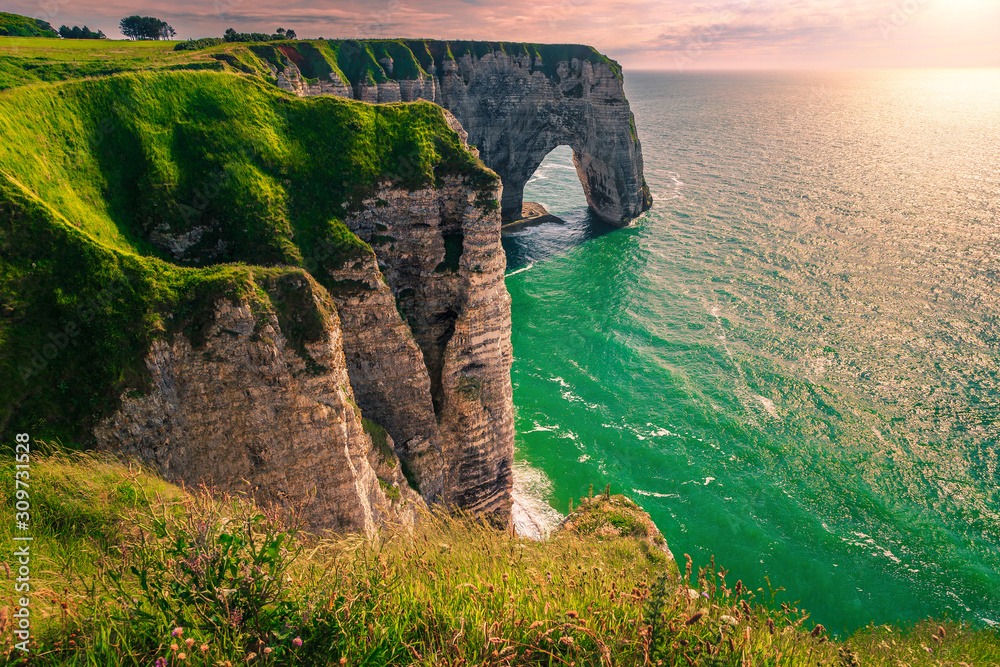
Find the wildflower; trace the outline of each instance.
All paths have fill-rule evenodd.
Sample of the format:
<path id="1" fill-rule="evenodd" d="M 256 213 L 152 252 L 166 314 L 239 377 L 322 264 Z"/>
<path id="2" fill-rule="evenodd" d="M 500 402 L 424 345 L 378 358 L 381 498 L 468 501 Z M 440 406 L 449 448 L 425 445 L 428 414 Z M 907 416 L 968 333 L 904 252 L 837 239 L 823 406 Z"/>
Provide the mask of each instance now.
<path id="1" fill-rule="evenodd" d="M 265 655 L 268 655 L 274 650 L 270 647 L 266 647 L 262 650 Z"/>
<path id="2" fill-rule="evenodd" d="M 292 645 L 297 648 L 302 646 L 303 644 L 303 640 L 299 637 L 297 637 L 292 640 Z"/>
<path id="3" fill-rule="evenodd" d="M 209 648 L 208 644 L 202 644 L 200 648 L 203 653 L 207 652 Z"/>
<path id="4" fill-rule="evenodd" d="M 812 630 L 811 634 L 814 638 L 825 632 L 825 627 L 821 624 L 817 624 L 815 628 Z"/>
<path id="5" fill-rule="evenodd" d="M 720 616 L 720 620 L 727 625 L 738 625 L 738 621 L 734 616 L 724 614 Z"/>
<path id="6" fill-rule="evenodd" d="M 192 649 L 191 648 L 195 642 L 196 641 L 192 638 L 188 638 L 184 642 L 188 649 Z"/>
<path id="7" fill-rule="evenodd" d="M 697 611 L 690 617 L 685 621 L 685 625 L 689 626 L 697 622 L 705 615 L 705 611 Z"/>
<path id="8" fill-rule="evenodd" d="M 170 648 L 172 652 L 176 652 L 179 648 L 177 644 L 175 643 L 170 645 Z"/>
<path id="9" fill-rule="evenodd" d="M 154 667 L 167 667 L 167 665 L 166 660 L 162 657 L 158 657 L 156 661 L 155 662 Z"/>
<path id="10" fill-rule="evenodd" d="M 570 618 L 575 619 L 579 616 L 577 612 L 572 610 L 566 612 L 566 616 Z"/>
<path id="11" fill-rule="evenodd" d="M 171 637 L 175 638 L 180 637 L 183 633 L 183 628 L 179 627 L 175 627 L 171 633 Z"/>
<path id="12" fill-rule="evenodd" d="M 185 660 L 187 656 L 186 657 L 186 653 L 182 652 L 177 655 L 179 660 Z"/>
<path id="13" fill-rule="evenodd" d="M 346 657 L 342 657 L 340 660 L 340 664 L 342 665 L 346 665 L 347 664 L 347 660 Z"/>

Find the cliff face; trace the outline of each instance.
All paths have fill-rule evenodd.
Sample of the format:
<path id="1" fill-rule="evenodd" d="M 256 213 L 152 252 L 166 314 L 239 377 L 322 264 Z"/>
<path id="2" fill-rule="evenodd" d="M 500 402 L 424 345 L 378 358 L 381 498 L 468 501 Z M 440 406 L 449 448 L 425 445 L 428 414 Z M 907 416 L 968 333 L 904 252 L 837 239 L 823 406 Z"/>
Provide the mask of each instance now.
<path id="1" fill-rule="evenodd" d="M 562 142 L 572 145 L 588 199 L 598 214 L 623 225 L 648 204 L 639 150 L 616 64 L 589 48 L 471 42 L 315 42 L 243 46 L 215 54 L 308 99 L 298 99 L 248 78 L 208 72 L 133 74 L 26 89 L 0 103 L 0 221 L 0 427 L 84 443 L 140 459 L 174 481 L 253 492 L 258 498 L 300 508 L 311 528 L 372 530 L 386 520 L 411 521 L 416 507 L 426 500 L 509 520 L 514 429 L 511 382 L 510 303 L 505 287 L 500 215 L 517 215 L 524 183 L 549 150 Z M 425 99 L 439 104 L 365 105 L 335 97 L 381 102 Z"/>
<path id="2" fill-rule="evenodd" d="M 305 343 L 305 354 L 296 353 L 283 333 L 274 306 L 219 300 L 198 348 L 183 334 L 169 342 L 157 340 L 145 361 L 151 376 L 151 387 L 145 395 L 125 398 L 118 411 L 95 427 L 95 435 L 103 447 L 150 464 L 168 480 L 183 481 L 190 486 L 204 484 L 223 492 L 252 492 L 259 500 L 297 507 L 310 527 L 372 531 L 386 521 L 411 522 L 421 499 L 407 485 L 389 440 L 374 426 L 366 428 L 354 401 L 343 350 L 343 336 L 337 315 L 325 290 L 302 272 L 259 284 L 277 301 L 287 298 L 284 293 L 294 291 L 300 315 L 319 317 L 321 329 L 317 340 Z"/>
<path id="3" fill-rule="evenodd" d="M 641 148 L 634 129 L 634 121 L 623 91 L 621 78 L 607 63 L 574 60 L 559 62 L 553 77 L 538 70 L 543 64 L 536 58 L 495 53 L 476 59 L 467 53 L 440 77 L 441 104 L 455 114 L 469 133 L 469 142 L 479 148 L 483 161 L 500 176 L 503 183 L 502 214 L 505 221 L 521 218 L 524 186 L 549 152 L 560 145 L 569 145 L 589 206 L 599 217 L 622 226 L 650 207 L 649 194 L 643 179 Z"/>
<path id="4" fill-rule="evenodd" d="M 525 184 L 548 153 L 559 145 L 570 145 L 588 203 L 595 213 L 612 224 L 624 225 L 651 206 L 651 198 L 643 177 L 641 149 L 617 64 L 587 47 L 479 42 L 399 41 L 331 42 L 330 59 L 343 66 L 309 83 L 291 57 L 310 67 L 292 48 L 283 46 L 272 69 L 278 86 L 302 96 L 336 95 L 372 102 L 430 100 L 453 112 L 469 134 L 469 143 L 477 147 L 485 164 L 500 176 L 503 183 L 502 214 L 504 221 L 520 218 Z M 356 72 L 353 82 L 343 71 Z M 394 47 L 394 58 L 387 54 Z"/>
<path id="5" fill-rule="evenodd" d="M 311 269 L 328 291 L 305 273 L 261 284 L 273 306 L 255 314 L 251 303 L 220 301 L 197 349 L 184 335 L 154 345 L 146 361 L 152 377 L 151 391 L 139 398 L 125 398 L 120 409 L 94 429 L 100 446 L 150 463 L 168 479 L 230 491 L 251 487 L 258 498 L 300 507 L 311 526 L 370 530 L 387 520 L 412 521 L 416 506 L 424 500 L 492 516 L 501 525 L 509 519 L 514 430 L 511 381 L 510 300 L 502 280 L 505 266 L 497 209 L 476 205 L 485 195 L 452 176 L 436 187 L 412 191 L 386 183 L 344 219 L 348 228 L 375 251 L 345 262 L 320 257 Z M 295 350 L 285 332 L 302 318 L 319 319 L 318 335 Z M 276 313 L 283 308 L 293 313 L 283 324 Z M 496 200 L 496 187 L 485 196 Z M 377 446 L 383 432 L 387 445 Z"/>
<path id="6" fill-rule="evenodd" d="M 53 97 L 70 100 L 38 125 L 9 123 L 11 140 L 54 167 L 40 175 L 11 143 L 0 147 L 0 410 L 3 430 L 91 445 L 145 462 L 171 481 L 237 491 L 301 510 L 310 527 L 370 531 L 386 521 L 410 522 L 424 500 L 487 514 L 503 524 L 509 518 L 513 432 L 509 298 L 504 287 L 497 177 L 463 143 L 456 120 L 434 104 L 374 106 L 327 98 L 297 99 L 245 78 L 213 72 L 116 77 L 34 90 L 19 97 L 19 106 L 53 108 Z M 23 112 L 0 101 L 2 123 Z M 104 134 L 101 141 L 88 141 L 96 125 Z M 114 120 L 101 120 L 107 108 L 116 108 Z M 212 111 L 193 118 L 192 108 Z"/>
<path id="7" fill-rule="evenodd" d="M 483 197 L 453 176 L 437 187 L 413 191 L 385 184 L 344 222 L 376 252 L 344 263 L 320 260 L 312 270 L 331 288 L 325 289 L 304 272 L 261 284 L 273 304 L 254 314 L 252 303 L 219 301 L 197 350 L 184 335 L 155 343 L 145 362 L 152 376 L 151 391 L 139 398 L 125 398 L 121 408 L 94 430 L 101 446 L 150 463 L 168 479 L 230 491 L 245 490 L 247 482 L 258 497 L 300 507 L 311 526 L 370 530 L 387 520 L 411 521 L 420 499 L 494 516 L 502 524 L 509 518 L 514 429 L 511 382 L 510 300 L 503 283 L 505 262 L 499 240 L 500 224 L 496 210 L 478 208 L 475 199 Z M 278 309 L 290 309 L 295 320 L 319 319 L 318 334 L 296 351 L 285 332 L 295 321 L 279 322 Z M 377 442 L 383 428 L 389 439 L 381 449 Z"/>
<path id="8" fill-rule="evenodd" d="M 485 211 L 475 205 L 475 195 L 452 178 L 437 188 L 410 192 L 386 185 L 366 202 L 363 210 L 347 219 L 347 225 L 374 249 L 385 284 L 374 266 L 365 266 L 348 278 L 365 286 L 333 293 L 343 321 L 349 371 L 362 410 L 384 426 L 396 442 L 400 458 L 425 498 L 475 511 L 493 513 L 504 522 L 509 514 L 514 430 L 511 381 L 510 300 L 503 282 L 505 260 L 500 243 L 500 223 L 496 210 Z"/>

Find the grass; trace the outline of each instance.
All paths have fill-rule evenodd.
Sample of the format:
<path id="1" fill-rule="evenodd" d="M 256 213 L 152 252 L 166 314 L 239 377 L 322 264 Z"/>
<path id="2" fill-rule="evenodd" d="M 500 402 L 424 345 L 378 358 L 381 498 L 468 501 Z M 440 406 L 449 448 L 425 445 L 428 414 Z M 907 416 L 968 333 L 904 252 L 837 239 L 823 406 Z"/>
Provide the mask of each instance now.
<path id="1" fill-rule="evenodd" d="M 0 94 L 0 233 L 0 430 L 86 443 L 91 425 L 116 408 L 123 391 L 145 391 L 146 373 L 142 360 L 152 341 L 184 330 L 197 345 L 219 298 L 252 302 L 260 309 L 274 309 L 292 345 L 314 372 L 304 345 L 322 334 L 320 307 L 329 298 L 325 290 L 345 290 L 335 272 L 372 257 L 373 250 L 349 230 L 342 220 L 387 180 L 407 189 L 428 187 L 454 176 L 485 192 L 497 178 L 461 146 L 438 107 L 427 103 L 376 106 L 334 98 L 298 99 L 257 79 L 226 73 L 160 71 L 128 74 L 54 84 L 35 84 Z M 306 280 L 315 298 L 297 298 L 288 285 Z M 194 239 L 178 247 L 171 239 Z"/>
<path id="2" fill-rule="evenodd" d="M 626 497 L 619 495 L 609 496 L 602 496 L 581 499 L 581 506 L 570 513 L 566 521 L 575 531 L 585 535 L 620 535 L 638 537 L 646 537 L 657 533 L 655 527 L 638 505 Z"/>
<path id="3" fill-rule="evenodd" d="M 0 90 L 33 83 L 59 81 L 148 69 L 166 69 L 178 67 L 223 67 L 203 53 L 187 51 L 173 52 L 174 46 L 185 42 L 150 40 L 140 41 L 84 40 L 40 39 L 25 37 L 0 37 Z"/>
<path id="4" fill-rule="evenodd" d="M 893 666 L 991 665 L 1000 660 L 1000 633 L 937 620 L 901 627 L 868 627 L 845 639 L 830 636 L 794 606 L 773 604 L 767 594 L 727 583 L 724 572 L 711 564 L 694 572 L 689 559 L 683 574 L 642 548 L 636 538 L 607 535 L 603 539 L 562 530 L 545 542 L 527 541 L 461 516 L 425 514 L 413 531 L 385 526 L 372 540 L 358 535 L 308 535 L 297 530 L 295 514 L 260 508 L 247 496 L 210 497 L 204 490 L 180 490 L 142 469 L 54 447 L 31 455 L 32 608 L 33 638 L 30 662 L 13 647 L 9 625 L 1 631 L 0 659 L 14 665 L 151 665 L 160 657 L 169 665 L 618 665 Z M 13 498 L 5 494 L 0 519 L 0 539 L 12 544 Z M 4 587 L 0 625 L 9 624 L 15 601 L 10 587 Z M 12 489 L 14 465 L 10 460 L 0 467 L 0 484 Z"/>
<path id="5" fill-rule="evenodd" d="M 394 466 L 397 460 L 393 449 L 389 444 L 389 437 L 387 432 L 384 427 L 369 419 L 362 417 L 361 420 L 364 431 L 369 435 L 383 463 L 390 466 Z"/>

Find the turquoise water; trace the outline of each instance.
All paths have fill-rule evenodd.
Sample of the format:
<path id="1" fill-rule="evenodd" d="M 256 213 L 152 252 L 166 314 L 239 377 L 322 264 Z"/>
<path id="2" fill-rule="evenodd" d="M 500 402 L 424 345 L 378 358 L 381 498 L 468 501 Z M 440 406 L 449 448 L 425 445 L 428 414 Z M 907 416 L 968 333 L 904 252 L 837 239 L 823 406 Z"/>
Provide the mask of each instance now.
<path id="1" fill-rule="evenodd" d="M 1000 70 L 794 73 L 626 73 L 626 88 L 636 119 L 655 207 L 627 230 L 611 230 L 589 219 L 567 148 L 550 153 L 525 193 L 568 221 L 521 230 L 504 240 L 513 306 L 514 383 L 519 461 L 543 472 L 552 483 L 546 501 L 562 512 L 592 484 L 629 494 L 648 510 L 680 560 L 686 552 L 702 565 L 711 557 L 751 587 L 779 586 L 828 627 L 846 632 L 865 624 L 949 615 L 983 623 L 1000 622 L 1000 473 L 998 467 L 1000 388 Z"/>

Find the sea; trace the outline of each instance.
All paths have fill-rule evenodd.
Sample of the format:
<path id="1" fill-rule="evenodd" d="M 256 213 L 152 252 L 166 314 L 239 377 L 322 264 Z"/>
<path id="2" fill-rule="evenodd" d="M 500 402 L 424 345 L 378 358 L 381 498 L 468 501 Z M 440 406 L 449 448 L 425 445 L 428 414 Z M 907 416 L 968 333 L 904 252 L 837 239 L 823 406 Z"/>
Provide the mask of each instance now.
<path id="1" fill-rule="evenodd" d="M 635 116 L 654 206 L 627 228 L 617 230 L 591 218 L 567 146 L 550 152 L 526 188 L 525 199 L 539 202 L 564 220 L 506 234 L 507 286 L 513 301 L 513 379 L 516 414 L 515 489 L 536 520 L 548 528 L 592 487 L 628 495 L 648 511 L 682 565 L 687 553 L 698 568 L 713 560 L 765 601 L 796 603 L 829 629 L 845 634 L 867 625 L 948 617 L 984 627 L 1000 621 L 1000 69 L 758 72 L 625 72 L 625 90 Z"/>

